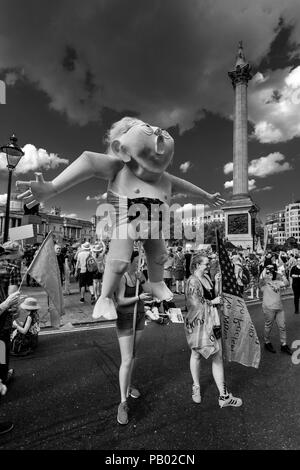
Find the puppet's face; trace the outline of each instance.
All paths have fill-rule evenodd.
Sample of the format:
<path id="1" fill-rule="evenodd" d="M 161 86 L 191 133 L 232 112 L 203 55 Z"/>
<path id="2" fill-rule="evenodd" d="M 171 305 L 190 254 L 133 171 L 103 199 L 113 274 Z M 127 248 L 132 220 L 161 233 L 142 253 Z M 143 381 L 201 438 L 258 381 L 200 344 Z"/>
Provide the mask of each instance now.
<path id="1" fill-rule="evenodd" d="M 168 166 L 172 159 L 174 151 L 174 140 L 166 131 L 142 122 L 135 125 L 119 138 L 121 146 L 122 159 L 130 165 L 141 168 L 152 173 L 162 173 Z"/>

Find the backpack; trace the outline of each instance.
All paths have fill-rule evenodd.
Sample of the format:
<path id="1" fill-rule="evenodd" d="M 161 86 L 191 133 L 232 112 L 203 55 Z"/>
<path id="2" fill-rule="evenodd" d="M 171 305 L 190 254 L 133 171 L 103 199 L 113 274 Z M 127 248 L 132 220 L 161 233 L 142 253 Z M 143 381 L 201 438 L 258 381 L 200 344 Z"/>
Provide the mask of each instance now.
<path id="1" fill-rule="evenodd" d="M 105 267 L 105 259 L 103 255 L 100 259 L 97 259 L 97 264 L 99 273 L 104 273 Z"/>
<path id="2" fill-rule="evenodd" d="M 86 268 L 88 272 L 93 273 L 98 272 L 98 268 L 97 263 L 93 256 L 91 255 L 89 255 L 86 261 Z"/>
<path id="3" fill-rule="evenodd" d="M 242 281 L 244 286 L 247 286 L 250 282 L 250 274 L 248 269 L 244 266 L 242 269 Z"/>
<path id="4" fill-rule="evenodd" d="M 185 259 L 184 254 L 179 253 L 175 253 L 175 268 L 179 270 L 184 269 L 185 263 Z"/>
<path id="5" fill-rule="evenodd" d="M 252 261 L 250 265 L 250 271 L 252 275 L 252 276 L 256 277 L 259 276 L 260 272 L 259 274 L 259 263 L 256 261 Z"/>

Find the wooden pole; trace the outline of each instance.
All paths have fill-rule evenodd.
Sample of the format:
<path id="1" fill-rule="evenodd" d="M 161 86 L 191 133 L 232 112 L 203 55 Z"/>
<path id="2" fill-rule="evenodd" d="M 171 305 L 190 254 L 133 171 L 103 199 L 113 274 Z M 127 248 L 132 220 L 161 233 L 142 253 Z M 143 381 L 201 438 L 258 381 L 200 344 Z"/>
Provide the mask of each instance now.
<path id="1" fill-rule="evenodd" d="M 134 305 L 133 322 L 133 339 L 132 356 L 133 360 L 135 358 L 136 346 L 136 326 L 137 314 L 138 300 L 137 300 Z M 138 259 L 138 270 L 139 274 L 141 272 L 142 262 L 142 241 L 138 241 L 138 250 L 139 254 Z M 139 292 L 139 289 L 140 281 L 137 277 L 135 296 L 137 297 Z"/>

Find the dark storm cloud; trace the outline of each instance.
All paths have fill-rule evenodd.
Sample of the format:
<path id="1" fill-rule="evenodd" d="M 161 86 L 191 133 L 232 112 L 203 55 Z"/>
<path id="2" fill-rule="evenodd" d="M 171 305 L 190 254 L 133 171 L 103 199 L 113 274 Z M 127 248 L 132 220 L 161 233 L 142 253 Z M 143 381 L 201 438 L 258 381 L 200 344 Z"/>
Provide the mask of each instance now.
<path id="1" fill-rule="evenodd" d="M 62 63 L 63 68 L 67 70 L 68 71 L 74 71 L 78 57 L 76 50 L 72 47 L 70 46 L 66 46 L 65 54 L 63 58 Z"/>
<path id="2" fill-rule="evenodd" d="M 90 0 L 86 2 L 79 0 L 56 0 L 49 2 L 33 0 L 0 0 L 2 23 L 0 50 L 0 69 L 23 69 L 27 78 L 49 96 L 51 108 L 66 114 L 70 120 L 83 125 L 97 120 L 105 108 L 119 114 L 128 108 L 144 119 L 166 127 L 179 125 L 181 130 L 193 127 L 194 120 L 202 116 L 205 110 L 228 117 L 232 112 L 232 89 L 226 75 L 229 68 L 233 67 L 238 40 L 244 39 L 246 56 L 254 65 L 260 63 L 267 54 L 278 32 L 280 17 L 290 28 L 294 55 L 299 52 L 300 32 L 298 0 L 251 0 L 219 0 Z M 15 27 L 10 27 L 12 17 Z"/>

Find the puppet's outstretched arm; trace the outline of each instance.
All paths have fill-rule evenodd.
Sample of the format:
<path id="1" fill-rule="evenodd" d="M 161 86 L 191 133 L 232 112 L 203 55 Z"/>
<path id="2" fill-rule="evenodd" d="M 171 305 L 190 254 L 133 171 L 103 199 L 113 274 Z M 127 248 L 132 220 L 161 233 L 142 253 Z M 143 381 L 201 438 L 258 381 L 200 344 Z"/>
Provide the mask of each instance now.
<path id="1" fill-rule="evenodd" d="M 217 207 L 222 205 L 225 201 L 220 195 L 220 193 L 211 194 L 202 189 L 195 185 L 187 181 L 167 173 L 167 176 L 171 182 L 172 186 L 172 193 L 182 192 L 192 196 L 199 197 L 205 202 L 213 206 Z"/>
<path id="2" fill-rule="evenodd" d="M 96 177 L 109 180 L 114 178 L 118 172 L 123 167 L 124 163 L 119 158 L 110 155 L 86 151 L 85 150 L 82 154 L 51 182 L 44 181 L 42 173 L 36 173 L 36 181 L 17 181 L 16 186 L 24 192 L 18 196 L 18 199 L 23 199 L 29 209 L 42 201 L 44 201 L 92 177 Z"/>

